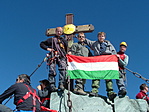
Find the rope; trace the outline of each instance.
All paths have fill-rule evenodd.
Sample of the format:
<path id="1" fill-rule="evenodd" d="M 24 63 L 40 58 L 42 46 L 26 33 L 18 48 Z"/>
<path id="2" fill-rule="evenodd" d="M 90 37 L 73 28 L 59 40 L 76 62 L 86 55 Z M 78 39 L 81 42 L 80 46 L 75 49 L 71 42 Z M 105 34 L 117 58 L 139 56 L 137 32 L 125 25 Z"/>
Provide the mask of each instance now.
<path id="1" fill-rule="evenodd" d="M 136 72 L 134 72 L 131 70 L 125 67 L 124 68 L 128 71 L 132 73 L 132 74 L 138 78 L 140 78 L 145 81 L 145 82 L 149 84 L 149 79 L 148 79 L 144 77 L 140 74 Z"/>

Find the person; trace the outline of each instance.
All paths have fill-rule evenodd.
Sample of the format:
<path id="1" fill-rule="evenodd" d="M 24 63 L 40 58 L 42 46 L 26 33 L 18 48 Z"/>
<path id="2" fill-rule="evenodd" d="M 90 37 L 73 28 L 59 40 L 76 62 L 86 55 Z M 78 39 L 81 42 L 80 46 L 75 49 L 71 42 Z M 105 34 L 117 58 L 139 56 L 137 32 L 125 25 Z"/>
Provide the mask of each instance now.
<path id="1" fill-rule="evenodd" d="M 116 79 L 116 82 L 119 90 L 118 94 L 120 97 L 124 97 L 127 93 L 125 85 L 124 81 L 125 83 L 125 72 L 124 67 L 127 66 L 129 58 L 128 55 L 125 54 L 125 52 L 127 48 L 127 43 L 125 42 L 121 42 L 120 45 L 120 49 L 119 53 L 118 51 L 116 55 L 118 58 L 119 69 L 120 77 L 119 79 Z"/>
<path id="2" fill-rule="evenodd" d="M 26 74 L 21 74 L 21 76 L 20 74 L 16 80 L 16 83 L 11 86 L 0 95 L 0 103 L 1 105 L 3 101 L 9 97 L 13 95 L 14 95 L 14 103 L 16 106 L 17 112 L 26 112 L 24 111 L 33 112 L 40 112 L 40 100 L 38 96 L 37 97 L 35 89 L 31 87 L 30 82 L 30 77 Z"/>
<path id="3" fill-rule="evenodd" d="M 85 34 L 82 32 L 80 32 L 77 37 L 78 41 L 78 43 L 73 43 L 73 44 L 70 49 L 68 53 L 69 54 L 80 56 L 86 56 L 84 57 L 92 56 L 92 54 L 89 49 L 89 47 L 88 49 L 84 43 L 85 38 Z M 85 93 L 84 90 L 84 85 L 86 81 L 86 79 L 76 79 L 75 83 L 76 83 L 74 91 L 74 93 L 82 95 L 87 95 L 86 91 Z"/>
<path id="4" fill-rule="evenodd" d="M 84 39 L 86 40 L 84 41 L 93 51 L 95 56 L 104 55 L 109 55 L 116 54 L 116 51 L 114 47 L 110 42 L 111 41 L 105 40 L 106 36 L 106 33 L 104 32 L 99 32 L 97 36 L 98 38 L 98 40 L 96 41 L 92 41 L 88 39 Z M 113 84 L 112 80 L 105 80 L 106 84 L 106 89 L 107 87 L 106 92 L 107 90 L 107 96 L 110 98 L 108 99 L 112 99 L 116 97 L 116 93 L 113 92 L 113 89 L 112 84 Z M 91 96 L 98 96 L 98 90 L 100 82 L 100 80 L 92 80 L 92 89 L 90 95 Z"/>
<path id="5" fill-rule="evenodd" d="M 46 79 L 39 81 L 40 83 L 41 84 L 37 86 L 38 92 L 38 96 L 39 96 L 41 101 L 41 105 L 45 107 L 50 108 L 50 96 L 51 92 L 49 88 L 49 81 Z"/>
<path id="6" fill-rule="evenodd" d="M 48 79 L 50 83 L 50 87 L 52 92 L 57 91 L 55 79 L 56 73 L 56 64 L 58 65 L 59 75 L 59 84 L 58 88 L 62 90 L 66 89 L 65 88 L 66 73 L 67 61 L 66 56 L 68 44 L 68 42 L 62 37 L 60 36 L 63 34 L 63 30 L 62 27 L 57 27 L 55 31 L 56 33 L 56 35 L 52 38 L 48 38 L 47 40 L 43 41 L 40 43 L 40 47 L 45 50 L 50 51 L 49 56 L 50 56 L 49 59 L 49 75 Z"/>
<path id="7" fill-rule="evenodd" d="M 149 105 L 149 98 L 147 94 L 148 90 L 149 92 L 148 86 L 144 83 L 145 84 L 141 84 L 140 87 L 140 92 L 136 95 L 136 99 L 141 99 L 146 100 Z"/>

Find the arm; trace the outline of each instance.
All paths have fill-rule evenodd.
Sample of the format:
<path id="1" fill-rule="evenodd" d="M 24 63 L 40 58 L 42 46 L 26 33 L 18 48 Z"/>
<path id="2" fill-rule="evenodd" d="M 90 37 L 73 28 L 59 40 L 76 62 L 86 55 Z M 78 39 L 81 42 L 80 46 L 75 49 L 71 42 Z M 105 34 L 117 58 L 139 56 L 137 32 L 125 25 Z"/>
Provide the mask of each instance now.
<path id="1" fill-rule="evenodd" d="M 109 42 L 110 48 L 112 54 L 116 54 L 117 53 L 113 45 Z"/>
<path id="2" fill-rule="evenodd" d="M 1 105 L 3 101 L 12 95 L 13 95 L 16 89 L 16 85 L 15 84 L 13 85 L 3 92 L 0 96 L 0 103 Z"/>
<path id="3" fill-rule="evenodd" d="M 46 89 L 42 90 L 38 90 L 38 96 L 41 98 L 47 97 L 49 95 L 49 91 Z"/>
<path id="4" fill-rule="evenodd" d="M 50 51 L 50 52 L 54 50 L 53 48 L 52 50 L 52 38 L 50 38 L 46 40 L 41 42 L 40 45 L 41 48 L 45 50 Z"/>
<path id="5" fill-rule="evenodd" d="M 119 58 L 119 61 L 120 65 L 125 66 L 127 66 L 129 58 L 126 54 L 125 56 L 126 56 L 124 60 L 123 62 L 123 60 Z"/>
<path id="6" fill-rule="evenodd" d="M 92 47 L 92 46 L 95 41 L 92 41 L 88 39 L 85 39 L 84 43 L 87 44 L 91 49 Z"/>

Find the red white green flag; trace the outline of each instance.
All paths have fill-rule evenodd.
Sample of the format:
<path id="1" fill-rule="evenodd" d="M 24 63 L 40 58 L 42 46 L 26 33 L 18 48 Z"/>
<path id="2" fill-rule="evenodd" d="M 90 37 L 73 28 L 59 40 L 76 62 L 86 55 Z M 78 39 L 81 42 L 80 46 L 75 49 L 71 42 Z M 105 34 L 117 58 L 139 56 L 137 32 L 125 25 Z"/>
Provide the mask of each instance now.
<path id="1" fill-rule="evenodd" d="M 99 56 L 87 57 L 71 55 L 67 55 L 68 64 L 67 75 L 71 76 L 70 77 L 70 79 L 119 79 L 119 75 L 118 58 L 114 55 L 103 55 Z"/>

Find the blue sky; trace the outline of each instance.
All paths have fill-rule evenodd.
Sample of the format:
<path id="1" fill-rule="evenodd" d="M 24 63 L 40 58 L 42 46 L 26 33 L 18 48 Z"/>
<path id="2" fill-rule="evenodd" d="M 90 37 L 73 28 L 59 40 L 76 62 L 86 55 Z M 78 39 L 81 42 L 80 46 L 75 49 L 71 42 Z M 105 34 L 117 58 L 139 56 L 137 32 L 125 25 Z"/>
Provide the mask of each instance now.
<path id="1" fill-rule="evenodd" d="M 58 0 L 0 0 L 0 39 L 0 49 L 1 53 L 0 58 L 1 62 L 0 67 L 0 72 L 1 76 L 0 81 L 0 94 L 11 85 L 15 83 L 15 80 L 18 75 L 24 73 L 30 75 L 45 56 L 47 52 L 41 49 L 39 45 L 41 41 L 47 39 L 45 32 L 47 28 L 54 28 L 58 26 L 65 26 L 65 14 L 70 13 L 74 13 L 74 24 L 76 25 L 93 24 L 95 28 L 94 32 L 86 34 L 87 38 L 93 40 L 97 40 L 97 32 L 103 31 L 107 33 L 107 40 L 110 40 L 115 47 L 118 52 L 119 48 L 119 42 L 126 41 L 128 45 L 127 53 L 129 56 L 129 63 L 127 67 L 132 70 L 139 73 L 145 77 L 149 79 L 148 72 L 148 65 L 149 61 L 148 59 L 149 55 L 148 51 L 149 43 L 148 33 L 149 25 L 149 1 L 147 0 L 95 0 L 92 1 L 88 0 L 74 0 L 76 1 L 65 0 L 62 1 Z M 130 98 L 134 99 L 136 94 L 139 92 L 139 85 L 145 81 L 135 77 L 135 76 L 129 72 L 127 72 L 127 86 L 128 94 L 127 94 Z M 39 80 L 47 78 L 48 74 L 48 70 L 46 68 L 46 64 L 45 62 L 31 78 L 32 82 L 32 86 L 35 87 L 39 84 L 38 82 Z M 106 90 L 104 81 L 101 81 L 101 86 L 99 90 L 99 94 L 106 95 Z M 86 84 L 85 89 L 90 92 L 91 89 L 91 82 L 90 80 Z M 6 104 L 13 109 L 16 107 L 12 104 L 13 100 Z M 114 87 L 114 91 L 118 93 L 117 87 L 113 79 Z"/>

